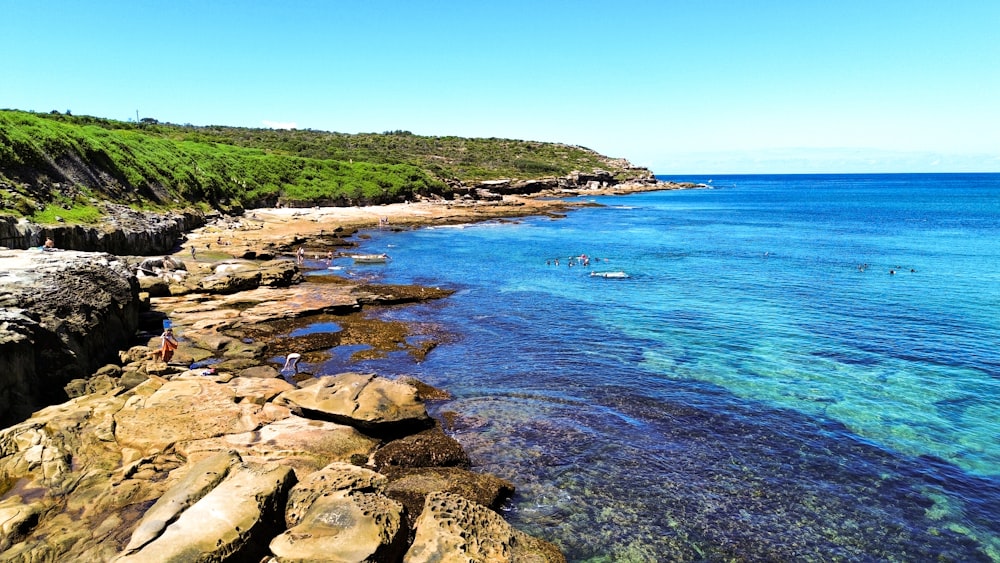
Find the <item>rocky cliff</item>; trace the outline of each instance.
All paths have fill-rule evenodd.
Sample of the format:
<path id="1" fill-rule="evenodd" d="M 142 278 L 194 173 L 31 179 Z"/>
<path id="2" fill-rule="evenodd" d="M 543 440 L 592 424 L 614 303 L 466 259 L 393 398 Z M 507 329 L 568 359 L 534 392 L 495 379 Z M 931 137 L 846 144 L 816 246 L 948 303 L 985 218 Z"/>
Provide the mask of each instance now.
<path id="1" fill-rule="evenodd" d="M 41 246 L 50 237 L 60 249 L 102 252 L 119 255 L 152 255 L 170 253 L 187 232 L 205 223 L 205 218 L 201 213 L 187 212 L 163 214 L 136 211 L 124 206 L 107 203 L 103 205 L 106 215 L 102 223 L 93 226 L 61 224 L 43 226 L 9 216 L 0 215 L 0 243 L 3 247 L 23 249 Z"/>

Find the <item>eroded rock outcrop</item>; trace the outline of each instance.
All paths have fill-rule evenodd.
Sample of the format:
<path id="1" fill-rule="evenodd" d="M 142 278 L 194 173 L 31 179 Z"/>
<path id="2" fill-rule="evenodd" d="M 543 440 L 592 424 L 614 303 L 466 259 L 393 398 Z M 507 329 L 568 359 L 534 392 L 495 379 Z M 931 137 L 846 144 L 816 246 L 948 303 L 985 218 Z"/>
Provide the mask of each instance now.
<path id="1" fill-rule="evenodd" d="M 270 542 L 270 548 L 277 561 L 399 561 L 407 546 L 406 520 L 403 516 L 403 506 L 383 494 L 388 479 L 370 470 L 340 463 L 335 463 L 310 475 L 292 489 L 286 511 L 286 522 L 288 529 Z"/>
<path id="2" fill-rule="evenodd" d="M 404 563 L 434 563 L 448 561 L 487 561 L 496 563 L 519 561 L 553 562 L 566 560 L 555 547 L 515 529 L 498 514 L 481 505 L 455 494 L 444 492 L 435 492 L 427 495 L 424 508 L 416 524 L 416 534 L 413 544 L 403 559 Z"/>
<path id="3" fill-rule="evenodd" d="M 0 561 L 258 561 L 268 557 L 274 561 L 421 561 L 500 556 L 539 561 L 562 561 L 554 547 L 510 528 L 489 506 L 496 507 L 514 488 L 503 480 L 457 468 L 414 468 L 393 464 L 390 476 L 376 472 L 373 460 L 384 443 L 353 426 L 298 416 L 276 401 L 294 391 L 291 384 L 281 379 L 243 378 L 224 373 L 188 370 L 163 377 L 152 376 L 129 390 L 117 385 L 104 394 L 90 394 L 41 410 L 30 419 L 0 432 Z M 404 382 L 364 378 L 368 392 L 407 385 L 409 392 L 394 389 L 376 402 L 386 412 L 408 412 L 409 432 L 425 436 L 423 404 L 411 398 L 417 391 Z M 328 378 L 350 386 L 357 373 Z M 432 456 L 419 463 L 445 462 Z"/>
<path id="4" fill-rule="evenodd" d="M 185 232 L 205 224 L 204 216 L 194 211 L 166 214 L 136 211 L 126 206 L 104 203 L 106 217 L 103 223 L 96 226 L 68 225 L 42 226 L 9 216 L 0 216 L 0 239 L 5 247 L 23 249 L 41 246 L 47 237 L 53 239 L 58 248 L 91 252 L 104 252 L 119 255 L 161 255 L 172 251 Z"/>
<path id="5" fill-rule="evenodd" d="M 433 421 L 428 415 L 415 387 L 383 378 L 373 374 L 346 373 L 335 377 L 322 377 L 305 382 L 304 387 L 283 393 L 276 399 L 276 403 L 315 418 L 322 418 L 356 426 L 377 435 L 390 435 L 404 429 L 423 428 L 433 425 Z"/>
<path id="6" fill-rule="evenodd" d="M 340 374 L 317 379 L 279 378 L 268 343 L 257 339 L 275 320 L 360 310 L 363 305 L 402 303 L 443 297 L 451 292 L 411 287 L 301 284 L 300 270 L 287 260 L 259 263 L 237 260 L 208 264 L 192 260 L 181 272 L 153 275 L 157 315 L 168 314 L 180 328 L 181 346 L 169 364 L 151 357 L 159 342 L 147 331 L 148 345 L 125 347 L 137 326 L 97 312 L 117 307 L 127 319 L 141 308 L 138 283 L 125 263 L 111 256 L 61 251 L 20 251 L 46 266 L 26 273 L 0 268 L 0 368 L 21 374 L 0 382 L 0 397 L 24 397 L 38 387 L 61 390 L 69 377 L 72 400 L 43 396 L 43 402 L 58 402 L 23 420 L 35 405 L 24 406 L 22 422 L 0 431 L 0 561 L 263 561 L 329 560 L 334 553 L 345 560 L 402 561 L 421 530 L 415 528 L 430 497 L 443 490 L 469 502 L 448 508 L 462 523 L 485 520 L 478 510 L 496 509 L 514 490 L 507 481 L 474 473 L 460 445 L 434 425 L 423 404 L 430 388 L 412 379 L 391 380 L 372 374 Z M 461 546 L 445 541 L 421 540 L 418 558 L 469 560 L 489 551 L 481 546 L 506 541 L 497 552 L 525 555 L 527 560 L 562 561 L 555 547 L 500 526 L 468 527 L 461 534 L 489 534 Z M 58 339 L 69 352 L 59 356 L 43 345 L 48 363 L 39 369 L 40 335 Z M 6 292 L 4 280 L 26 287 L 26 293 Z M 55 288 L 70 292 L 65 304 L 52 294 Z M 423 531 L 423 538 L 441 537 L 430 531 Z"/>
<path id="7" fill-rule="evenodd" d="M 110 254 L 67 251 L 18 251 L 0 250 L 0 335 L 0 423 L 6 424 L 22 419 L 38 407 L 65 400 L 67 396 L 62 388 L 73 379 L 90 375 L 114 357 L 117 350 L 126 347 L 138 328 L 140 306 L 137 281 L 125 262 Z"/>

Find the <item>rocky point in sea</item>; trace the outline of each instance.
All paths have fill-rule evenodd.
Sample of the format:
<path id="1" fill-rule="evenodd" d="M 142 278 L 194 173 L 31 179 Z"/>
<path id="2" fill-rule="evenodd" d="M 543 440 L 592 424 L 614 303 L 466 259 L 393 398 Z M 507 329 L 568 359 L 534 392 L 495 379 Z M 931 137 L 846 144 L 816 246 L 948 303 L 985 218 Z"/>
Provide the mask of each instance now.
<path id="1" fill-rule="evenodd" d="M 412 379 L 353 372 L 306 378 L 283 374 L 268 360 L 281 353 L 281 339 L 268 339 L 273 324 L 312 315 L 359 316 L 368 305 L 390 305 L 448 296 L 448 292 L 430 288 L 359 285 L 347 282 L 306 285 L 294 261 L 172 257 L 167 263 L 86 251 L 0 250 L 0 403 L 6 427 L 0 433 L 0 561 L 565 561 L 557 547 L 513 528 L 496 512 L 515 487 L 505 480 L 472 471 L 467 454 L 427 412 L 424 402 L 447 395 Z M 158 356 L 160 324 L 168 315 L 181 344 L 169 363 Z M 369 331 L 399 339 L 392 346 L 407 346 L 397 331 Z"/>

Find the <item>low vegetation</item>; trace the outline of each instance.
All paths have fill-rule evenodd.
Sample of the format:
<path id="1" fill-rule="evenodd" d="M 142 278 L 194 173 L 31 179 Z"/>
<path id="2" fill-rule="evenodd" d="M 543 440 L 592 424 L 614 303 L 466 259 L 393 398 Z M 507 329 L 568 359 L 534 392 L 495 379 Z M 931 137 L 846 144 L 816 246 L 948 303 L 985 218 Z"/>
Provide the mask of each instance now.
<path id="1" fill-rule="evenodd" d="M 347 134 L 307 130 L 282 130 L 164 124 L 150 118 L 129 122 L 58 113 L 43 114 L 0 109 L 0 203 L 3 213 L 29 217 L 41 223 L 59 219 L 87 223 L 101 216 L 96 204 L 105 199 L 139 208 L 160 209 L 191 207 L 230 209 L 284 203 L 294 205 L 330 205 L 386 203 L 429 194 L 446 194 L 453 185 L 500 178 L 532 179 L 600 168 L 627 176 L 631 171 L 620 163 L 582 147 L 516 140 L 418 136 L 403 130 L 378 134 Z"/>

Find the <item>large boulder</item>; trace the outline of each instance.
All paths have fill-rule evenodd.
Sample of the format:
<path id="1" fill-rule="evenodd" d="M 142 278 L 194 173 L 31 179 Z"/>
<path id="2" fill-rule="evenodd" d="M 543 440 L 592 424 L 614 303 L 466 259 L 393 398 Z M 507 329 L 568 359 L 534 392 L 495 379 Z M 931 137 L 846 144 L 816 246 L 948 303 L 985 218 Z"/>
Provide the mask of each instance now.
<path id="1" fill-rule="evenodd" d="M 345 373 L 339 375 L 323 377 L 304 383 L 305 387 L 285 392 L 275 401 L 309 417 L 329 420 L 353 426 L 373 434 L 386 435 L 402 432 L 408 433 L 432 426 L 433 422 L 415 388 L 410 385 L 371 374 Z"/>
<path id="2" fill-rule="evenodd" d="M 406 547 L 406 523 L 401 505 L 381 494 L 385 486 L 385 477 L 369 470 L 341 463 L 335 463 L 310 475 L 292 489 L 286 510 L 286 522 L 288 529 L 270 542 L 270 549 L 279 561 L 399 561 Z"/>
<path id="3" fill-rule="evenodd" d="M 294 261 L 285 259 L 273 260 L 262 262 L 259 266 L 261 274 L 261 285 L 268 287 L 287 287 L 304 281 L 304 278 Z"/>
<path id="4" fill-rule="evenodd" d="M 283 528 L 283 509 L 289 490 L 294 483 L 294 475 L 290 468 L 276 464 L 264 465 L 245 463 L 231 468 L 227 476 L 194 504 L 185 510 L 156 537 L 115 559 L 119 563 L 209 561 L 258 561 L 267 555 L 267 546 L 261 539 L 271 537 Z"/>
<path id="5" fill-rule="evenodd" d="M 227 271 L 222 274 L 215 274 L 201 278 L 199 286 L 201 290 L 208 293 L 231 294 L 259 287 L 262 277 L 260 271 L 247 268 L 233 271 Z"/>
<path id="6" fill-rule="evenodd" d="M 64 401 L 68 397 L 63 388 L 71 380 L 89 376 L 101 366 L 115 359 L 117 350 L 126 348 L 138 327 L 140 307 L 138 282 L 126 263 L 108 254 L 69 251 L 43 251 L 36 249 L 23 251 L 0 250 L 0 353 L 0 424 L 7 425 L 22 419 L 39 407 Z"/>
<path id="7" fill-rule="evenodd" d="M 119 444 L 143 452 L 160 451 L 178 442 L 189 441 L 245 432 L 257 429 L 261 423 L 261 406 L 237 401 L 237 395 L 231 387 L 216 384 L 208 379 L 180 379 L 169 381 L 157 379 L 148 381 L 137 388 L 138 391 L 115 417 L 115 439 Z"/>
<path id="8" fill-rule="evenodd" d="M 224 452 L 205 459 L 191 467 L 181 479 L 162 496 L 146 511 L 122 554 L 129 555 L 137 552 L 160 536 L 170 523 L 174 521 L 188 508 L 200 500 L 229 475 L 230 469 L 242 461 L 234 452 Z"/>

